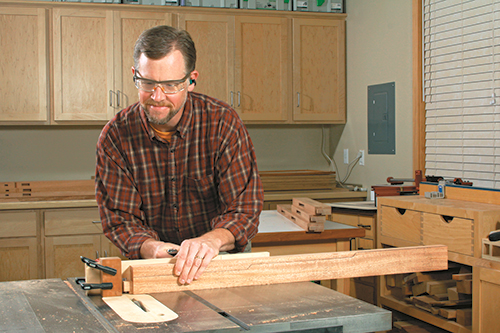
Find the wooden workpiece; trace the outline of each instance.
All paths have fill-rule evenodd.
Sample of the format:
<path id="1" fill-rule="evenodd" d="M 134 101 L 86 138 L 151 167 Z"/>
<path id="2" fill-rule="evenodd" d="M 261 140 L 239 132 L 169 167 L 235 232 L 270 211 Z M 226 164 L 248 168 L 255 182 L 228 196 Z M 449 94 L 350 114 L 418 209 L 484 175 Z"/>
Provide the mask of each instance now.
<path id="1" fill-rule="evenodd" d="M 448 268 L 447 247 L 439 245 L 431 246 L 338 252 L 277 256 L 231 260 L 212 261 L 200 279 L 193 282 L 189 285 L 178 285 L 178 277 L 173 274 L 175 259 L 168 263 L 151 264 L 131 263 L 129 269 L 122 274 L 130 280 L 130 294 L 138 294 L 190 290 L 210 289 L 295 282 L 316 280 L 335 279 L 405 273 L 422 271 L 443 270 Z"/>
<path id="2" fill-rule="evenodd" d="M 307 215 L 309 220 L 307 220 L 301 216 L 296 214 L 292 210 L 293 205 L 277 205 L 277 211 L 282 215 L 303 229 L 308 232 L 320 232 L 324 231 L 324 222 L 314 222 L 310 220 L 310 216 L 311 215 Z M 325 219 L 327 218 L 323 216 Z"/>

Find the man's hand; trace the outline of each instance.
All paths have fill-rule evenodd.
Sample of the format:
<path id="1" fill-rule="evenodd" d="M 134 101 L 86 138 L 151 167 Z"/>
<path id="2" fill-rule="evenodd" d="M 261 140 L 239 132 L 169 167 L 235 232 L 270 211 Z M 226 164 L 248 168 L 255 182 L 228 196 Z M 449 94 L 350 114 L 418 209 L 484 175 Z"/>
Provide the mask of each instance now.
<path id="1" fill-rule="evenodd" d="M 189 284 L 194 280 L 198 279 L 208 266 L 211 260 L 218 255 L 220 251 L 227 251 L 234 248 L 235 239 L 231 232 L 226 229 L 215 229 L 199 237 L 183 241 L 176 257 L 177 261 L 174 268 L 174 274 L 179 276 L 178 282 L 181 284 Z"/>
<path id="2" fill-rule="evenodd" d="M 174 249 L 179 250 L 179 246 L 171 243 L 167 243 L 160 241 L 155 240 L 151 238 L 145 241 L 142 245 L 140 250 L 141 258 L 148 259 L 165 258 L 169 258 L 174 257 L 168 253 L 168 249 Z"/>

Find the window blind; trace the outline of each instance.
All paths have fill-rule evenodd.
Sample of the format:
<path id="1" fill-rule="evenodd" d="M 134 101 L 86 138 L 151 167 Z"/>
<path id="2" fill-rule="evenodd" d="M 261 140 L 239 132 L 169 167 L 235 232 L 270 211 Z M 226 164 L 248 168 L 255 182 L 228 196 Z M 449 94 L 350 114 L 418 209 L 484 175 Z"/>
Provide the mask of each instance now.
<path id="1" fill-rule="evenodd" d="M 500 99 L 496 96 L 500 96 L 500 0 L 423 0 L 423 67 L 424 97 L 426 105 L 425 175 L 441 176 L 447 179 L 459 178 L 472 181 L 475 186 L 493 188 L 500 188 Z"/>

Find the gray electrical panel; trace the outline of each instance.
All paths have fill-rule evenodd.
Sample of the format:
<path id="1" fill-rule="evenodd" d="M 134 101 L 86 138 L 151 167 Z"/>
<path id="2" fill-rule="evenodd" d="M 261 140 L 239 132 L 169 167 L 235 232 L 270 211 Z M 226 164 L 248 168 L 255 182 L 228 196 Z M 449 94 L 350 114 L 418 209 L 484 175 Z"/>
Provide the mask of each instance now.
<path id="1" fill-rule="evenodd" d="M 368 154 L 395 154 L 395 82 L 369 86 L 368 87 Z"/>

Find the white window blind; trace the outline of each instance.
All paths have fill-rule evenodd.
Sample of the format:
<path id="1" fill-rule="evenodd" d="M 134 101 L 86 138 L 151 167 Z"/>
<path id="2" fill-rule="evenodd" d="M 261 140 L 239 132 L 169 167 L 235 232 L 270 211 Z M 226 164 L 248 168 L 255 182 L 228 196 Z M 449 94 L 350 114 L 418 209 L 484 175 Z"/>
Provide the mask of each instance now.
<path id="1" fill-rule="evenodd" d="M 475 186 L 493 188 L 500 188 L 500 99 L 496 96 L 500 96 L 500 0 L 424 0 L 423 7 L 423 66 L 424 96 L 426 104 L 426 175 L 441 176 L 445 178 L 460 178 L 472 181 Z"/>

